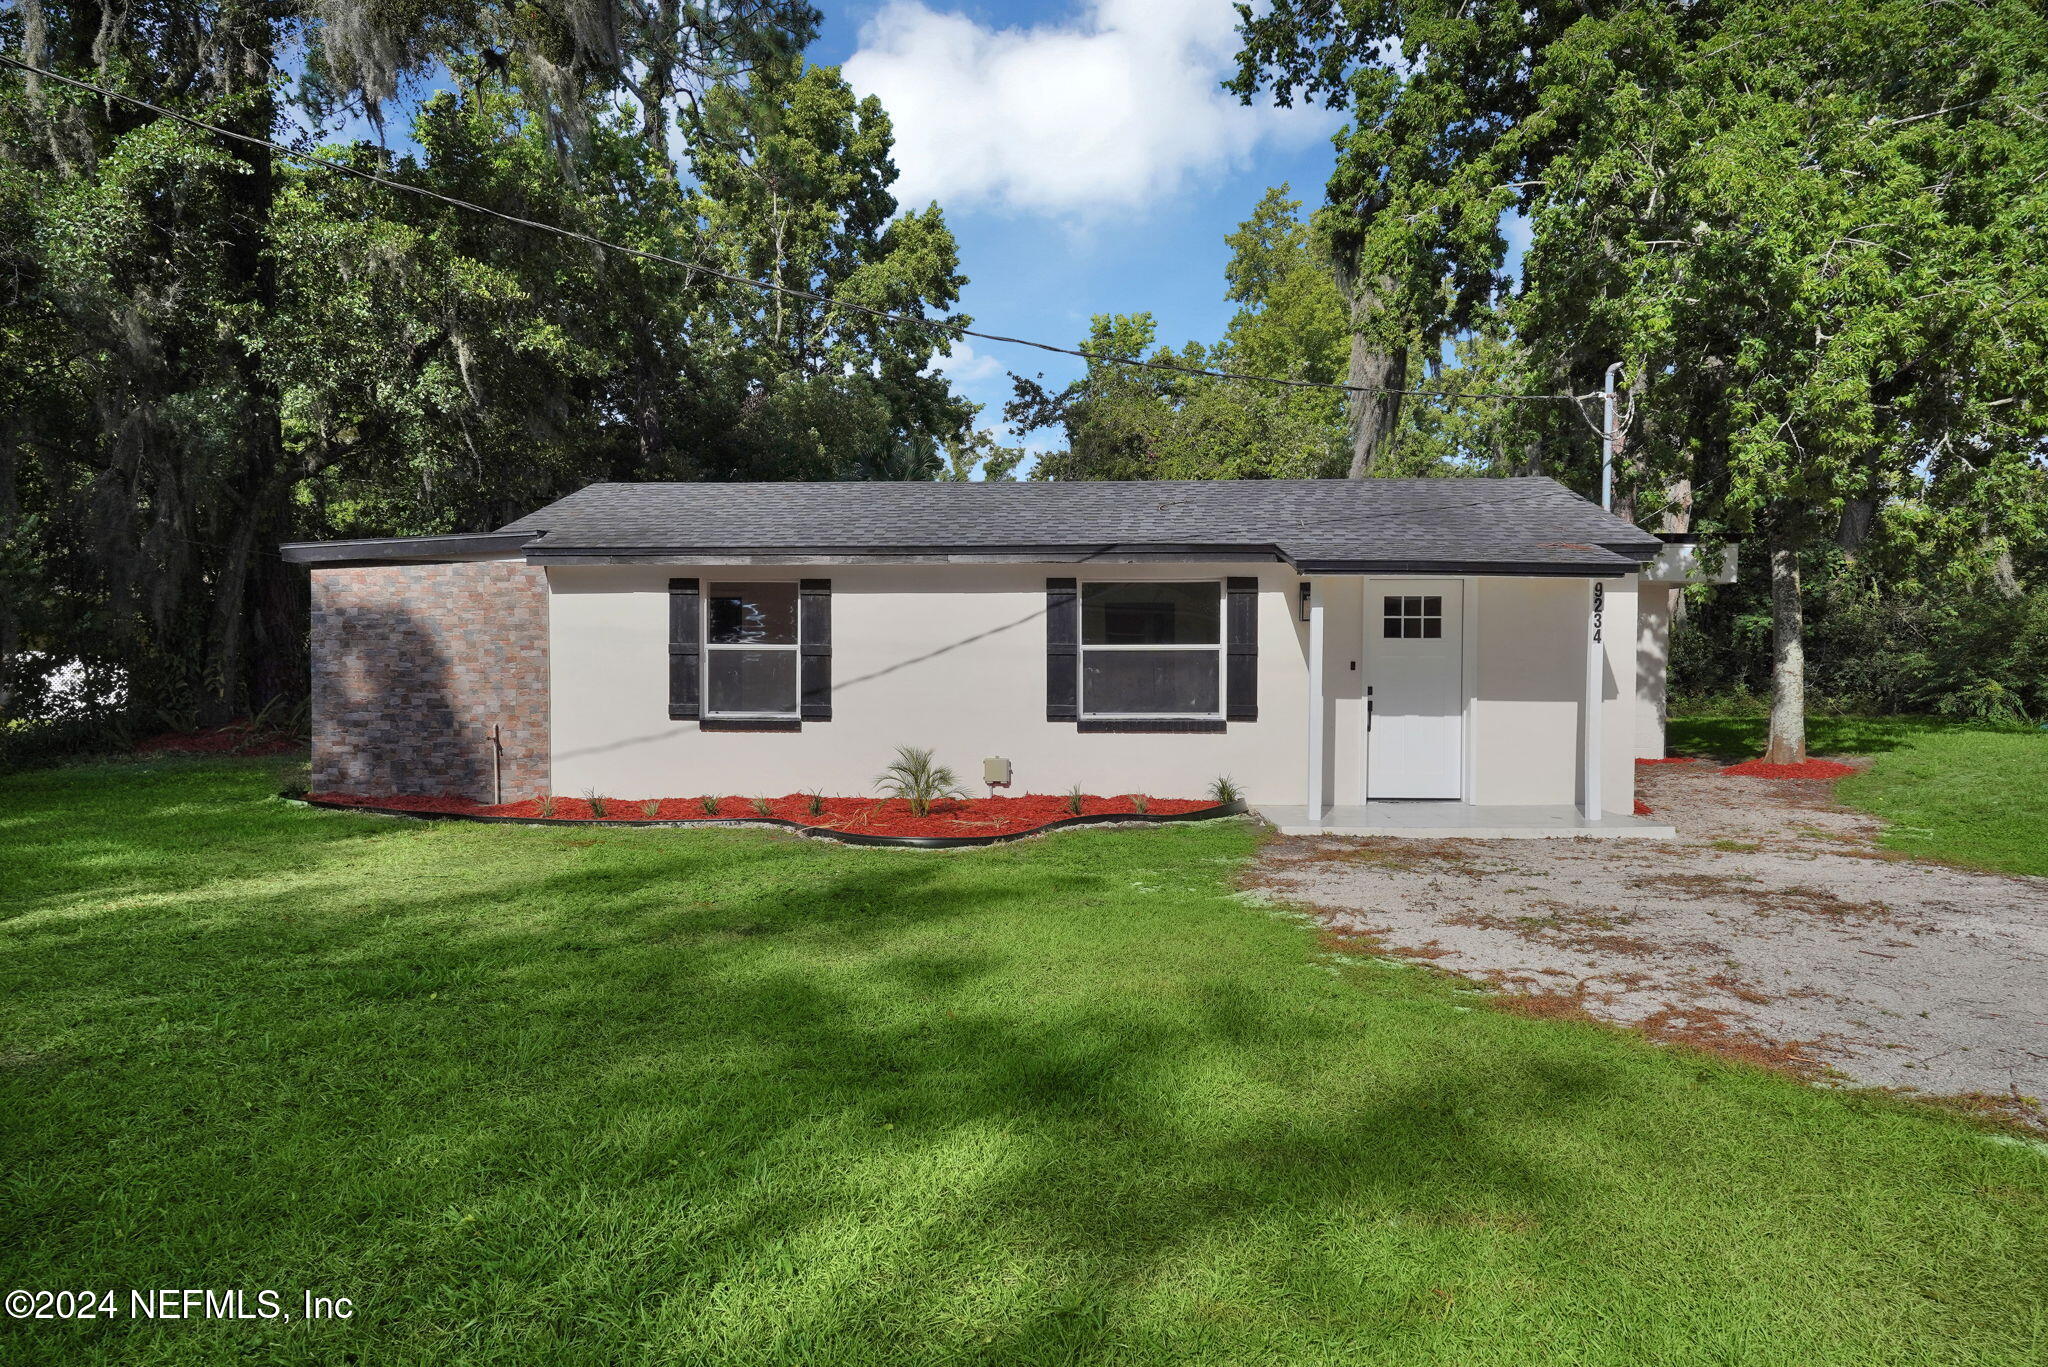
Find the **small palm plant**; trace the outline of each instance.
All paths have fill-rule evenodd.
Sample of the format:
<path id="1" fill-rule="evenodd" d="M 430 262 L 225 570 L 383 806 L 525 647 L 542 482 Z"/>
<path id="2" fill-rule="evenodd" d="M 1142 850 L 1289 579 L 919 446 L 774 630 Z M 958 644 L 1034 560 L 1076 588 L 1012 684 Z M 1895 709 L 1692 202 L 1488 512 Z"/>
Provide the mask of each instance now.
<path id="1" fill-rule="evenodd" d="M 602 819 L 606 817 L 609 798 L 599 793 L 594 789 L 586 789 L 585 798 L 593 818 Z"/>
<path id="2" fill-rule="evenodd" d="M 1146 794 L 1137 794 L 1132 796 L 1132 802 L 1134 813 L 1141 816 L 1148 814 L 1149 798 Z"/>
<path id="3" fill-rule="evenodd" d="M 645 816 L 650 819 L 658 818 L 660 803 L 657 798 L 656 800 L 648 800 L 642 803 L 642 810 Z"/>
<path id="4" fill-rule="evenodd" d="M 1210 785 L 1209 796 L 1219 804 L 1230 804 L 1242 800 L 1242 791 L 1228 775 L 1220 776 Z"/>
<path id="5" fill-rule="evenodd" d="M 807 814 L 813 817 L 821 816 L 824 811 L 824 798 L 821 792 L 813 790 L 805 793 L 805 803 Z"/>
<path id="6" fill-rule="evenodd" d="M 553 819 L 556 814 L 556 798 L 550 794 L 542 793 L 538 798 L 538 814 L 545 819 Z"/>
<path id="7" fill-rule="evenodd" d="M 771 816 L 772 812 L 770 801 L 764 797 L 756 797 L 751 800 L 751 805 L 756 814 L 763 817 Z"/>
<path id="8" fill-rule="evenodd" d="M 714 795 L 699 796 L 698 802 L 702 810 L 708 815 L 716 817 L 719 813 L 720 798 Z"/>
<path id="9" fill-rule="evenodd" d="M 1078 815 L 1083 813 L 1085 794 L 1081 786 L 1077 784 L 1070 788 L 1065 800 L 1065 807 L 1071 814 Z"/>
<path id="10" fill-rule="evenodd" d="M 915 817 L 928 816 L 934 801 L 965 796 L 958 777 L 949 767 L 935 763 L 930 749 L 902 745 L 897 751 L 897 756 L 877 778 L 876 784 L 886 794 L 904 799 Z"/>

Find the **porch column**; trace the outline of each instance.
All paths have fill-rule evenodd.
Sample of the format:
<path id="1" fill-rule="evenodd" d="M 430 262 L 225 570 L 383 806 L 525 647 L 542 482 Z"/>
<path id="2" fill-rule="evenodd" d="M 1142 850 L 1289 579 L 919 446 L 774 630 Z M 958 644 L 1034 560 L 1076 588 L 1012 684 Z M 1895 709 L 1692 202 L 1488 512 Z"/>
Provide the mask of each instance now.
<path id="1" fill-rule="evenodd" d="M 1592 583 L 1585 658 L 1584 718 L 1582 730 L 1582 815 L 1589 820 L 1599 820 L 1603 813 L 1601 787 L 1602 755 L 1604 656 L 1604 631 L 1605 587 L 1603 582 L 1595 579 Z"/>
<path id="2" fill-rule="evenodd" d="M 1323 591 L 1320 581 L 1311 579 L 1309 606 L 1306 755 L 1305 790 L 1308 822 L 1321 822 L 1325 813 L 1323 774 L 1323 750 L 1325 698 L 1324 666 L 1325 616 Z"/>

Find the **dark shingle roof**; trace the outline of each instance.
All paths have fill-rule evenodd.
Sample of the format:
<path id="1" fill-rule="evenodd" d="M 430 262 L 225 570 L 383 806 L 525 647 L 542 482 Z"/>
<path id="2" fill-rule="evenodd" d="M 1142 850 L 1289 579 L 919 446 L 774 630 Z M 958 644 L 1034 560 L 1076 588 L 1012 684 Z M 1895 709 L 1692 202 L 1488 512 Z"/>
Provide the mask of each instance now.
<path id="1" fill-rule="evenodd" d="M 1309 570 L 1471 571 L 1621 574 L 1657 553 L 1658 540 L 1546 478 L 1478 479 L 1077 482 L 640 483 L 591 485 L 506 526 L 502 532 L 532 532 L 528 558 L 540 563 L 679 557 L 691 554 L 936 555 L 1081 557 L 1112 552 L 1171 555 L 1196 551 L 1283 559 Z"/>

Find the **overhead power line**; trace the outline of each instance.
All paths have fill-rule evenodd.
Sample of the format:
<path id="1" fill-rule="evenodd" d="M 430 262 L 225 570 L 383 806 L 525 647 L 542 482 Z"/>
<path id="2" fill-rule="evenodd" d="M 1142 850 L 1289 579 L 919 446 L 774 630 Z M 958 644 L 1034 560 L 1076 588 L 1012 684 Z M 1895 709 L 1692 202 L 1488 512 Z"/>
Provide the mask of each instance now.
<path id="1" fill-rule="evenodd" d="M 704 264 L 600 238 L 581 231 L 518 216 L 207 121 L 95 83 L 68 76 L 0 52 L 0 63 L 144 110 L 209 133 L 394 190 L 604 250 L 659 263 L 766 293 L 779 294 L 901 325 L 924 328 L 951 338 L 971 338 L 1120 366 L 1196 377 L 1370 396 L 1469 398 L 1509 401 L 1565 401 L 1577 405 L 1600 395 L 1542 394 L 1452 389 L 1403 389 L 1324 382 L 1191 366 L 1130 356 L 1121 356 L 977 330 L 958 323 L 864 305 L 803 288 L 726 272 Z"/>

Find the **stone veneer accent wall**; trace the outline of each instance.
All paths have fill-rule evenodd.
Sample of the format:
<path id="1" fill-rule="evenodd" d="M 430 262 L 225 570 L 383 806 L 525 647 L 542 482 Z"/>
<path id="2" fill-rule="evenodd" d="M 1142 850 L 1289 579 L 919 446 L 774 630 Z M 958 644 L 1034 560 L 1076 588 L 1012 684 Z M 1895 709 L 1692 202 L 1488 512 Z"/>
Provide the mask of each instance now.
<path id="1" fill-rule="evenodd" d="M 356 794 L 458 796 L 493 801 L 493 726 L 502 749 L 498 759 L 504 801 L 548 791 L 550 781 L 548 589 L 544 570 L 518 560 L 312 569 L 311 573 L 312 791 Z"/>

